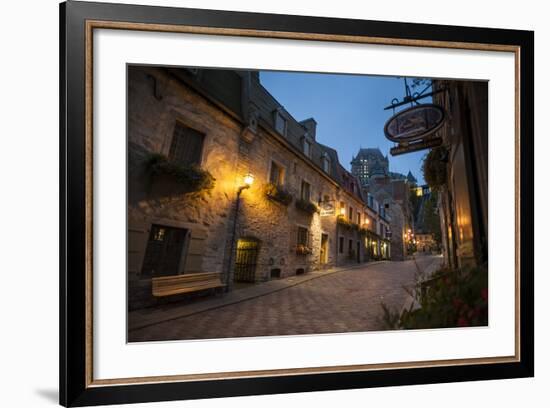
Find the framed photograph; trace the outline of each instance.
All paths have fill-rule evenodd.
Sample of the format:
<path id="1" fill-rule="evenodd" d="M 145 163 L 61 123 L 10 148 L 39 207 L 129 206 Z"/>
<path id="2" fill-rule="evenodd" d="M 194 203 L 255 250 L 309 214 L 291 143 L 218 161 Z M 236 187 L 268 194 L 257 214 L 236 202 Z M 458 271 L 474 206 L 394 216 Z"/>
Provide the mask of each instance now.
<path id="1" fill-rule="evenodd" d="M 534 376 L 533 264 L 534 174 L 533 164 L 534 32 L 525 31 L 67 1 L 60 6 L 60 125 L 61 241 L 60 266 L 60 404 L 78 406 L 525 377 Z"/>

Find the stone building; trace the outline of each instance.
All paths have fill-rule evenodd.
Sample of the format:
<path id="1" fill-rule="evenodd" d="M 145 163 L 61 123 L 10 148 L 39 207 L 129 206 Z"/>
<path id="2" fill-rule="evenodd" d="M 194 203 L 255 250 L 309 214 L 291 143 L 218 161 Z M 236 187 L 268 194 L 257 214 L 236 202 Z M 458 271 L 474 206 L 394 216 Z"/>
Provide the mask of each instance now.
<path id="1" fill-rule="evenodd" d="M 448 266 L 454 267 L 475 264 L 481 265 L 487 262 L 488 258 L 488 97 L 488 83 L 479 81 L 455 81 L 433 80 L 434 89 L 446 90 L 434 96 L 434 102 L 444 107 L 448 114 L 447 119 L 439 134 L 443 139 L 443 146 L 440 150 L 439 160 L 444 166 L 446 183 L 440 187 L 438 208 L 441 220 L 442 243 L 445 260 Z"/>
<path id="2" fill-rule="evenodd" d="M 371 177 L 376 174 L 385 176 L 389 175 L 389 162 L 388 157 L 383 155 L 379 148 L 360 148 L 356 156 L 353 157 L 351 163 L 351 173 L 358 177 L 363 186 L 367 186 Z"/>
<path id="3" fill-rule="evenodd" d="M 128 71 L 128 268 L 129 308 L 134 309 L 156 304 L 157 300 L 152 294 L 152 281 L 160 277 L 212 272 L 220 275 L 222 281 L 230 291 L 236 282 L 254 283 L 330 267 L 367 261 L 371 259 L 366 237 L 374 225 L 380 225 L 380 215 L 368 208 L 359 180 L 341 166 L 336 151 L 316 141 L 316 121 L 311 118 L 299 122 L 261 85 L 258 72 L 129 66 Z"/>
<path id="4" fill-rule="evenodd" d="M 368 186 L 364 188 L 364 191 L 373 196 L 380 204 L 384 209 L 386 216 L 381 218 L 386 220 L 388 226 L 390 231 L 389 237 L 391 242 L 391 259 L 395 261 L 402 261 L 410 254 L 408 250 L 409 230 L 412 231 L 413 227 L 413 219 L 410 198 L 410 190 L 412 186 L 406 178 L 394 178 L 388 175 L 384 176 L 381 175 L 376 177 L 372 177 Z"/>

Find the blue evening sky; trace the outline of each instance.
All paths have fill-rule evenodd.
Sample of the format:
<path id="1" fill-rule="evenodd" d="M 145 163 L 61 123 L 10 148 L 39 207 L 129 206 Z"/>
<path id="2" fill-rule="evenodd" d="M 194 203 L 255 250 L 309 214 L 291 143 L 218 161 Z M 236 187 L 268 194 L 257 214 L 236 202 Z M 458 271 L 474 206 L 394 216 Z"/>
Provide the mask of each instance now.
<path id="1" fill-rule="evenodd" d="M 312 116 L 317 121 L 317 141 L 337 150 L 341 164 L 349 171 L 352 156 L 356 155 L 360 147 L 378 147 L 384 155 L 388 155 L 391 171 L 407 174 L 410 169 L 420 184 L 424 184 L 421 168 L 422 159 L 428 150 L 392 157 L 388 151 L 395 144 L 385 138 L 383 128 L 386 121 L 392 115 L 392 111 L 382 109 L 390 104 L 393 98 L 403 99 L 404 89 L 403 78 L 374 76 L 260 71 L 260 80 L 263 85 L 298 122 Z"/>

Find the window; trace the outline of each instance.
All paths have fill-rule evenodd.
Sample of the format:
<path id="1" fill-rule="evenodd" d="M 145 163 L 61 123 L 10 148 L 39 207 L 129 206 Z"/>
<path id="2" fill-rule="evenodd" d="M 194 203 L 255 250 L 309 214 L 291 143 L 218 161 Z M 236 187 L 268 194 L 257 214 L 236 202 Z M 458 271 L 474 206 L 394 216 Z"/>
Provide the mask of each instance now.
<path id="1" fill-rule="evenodd" d="M 353 209 L 350 205 L 349 209 L 349 213 L 348 216 L 350 221 L 353 221 Z"/>
<path id="2" fill-rule="evenodd" d="M 343 253 L 344 251 L 344 237 L 339 237 L 339 253 Z"/>
<path id="3" fill-rule="evenodd" d="M 279 133 L 284 136 L 286 136 L 287 125 L 287 121 L 286 120 L 283 116 L 281 112 L 281 111 L 278 110 L 274 112 L 274 124 L 275 130 Z"/>
<path id="4" fill-rule="evenodd" d="M 322 165 L 323 171 L 327 172 L 325 173 L 330 173 L 330 161 L 328 157 L 327 156 L 323 156 L 322 159 Z"/>
<path id="5" fill-rule="evenodd" d="M 350 255 L 353 251 L 353 241 L 354 240 L 350 239 L 348 245 L 348 252 Z"/>
<path id="6" fill-rule="evenodd" d="M 159 276 L 175 275 L 179 274 L 179 267 L 182 256 L 184 245 L 188 231 L 186 229 L 176 228 L 160 225 L 152 225 L 145 253 L 141 274 L 145 278 Z"/>
<path id="7" fill-rule="evenodd" d="M 169 152 L 169 159 L 175 162 L 186 165 L 200 165 L 202 154 L 204 135 L 201 133 L 195 130 L 185 126 L 178 122 L 177 122 L 175 126 Z"/>
<path id="8" fill-rule="evenodd" d="M 310 200 L 310 196 L 311 190 L 310 184 L 305 181 L 302 181 L 301 188 L 301 199 L 305 201 L 309 201 Z"/>
<path id="9" fill-rule="evenodd" d="M 272 161 L 271 166 L 269 182 L 277 186 L 282 186 L 284 181 L 284 171 L 283 167 Z"/>
<path id="10" fill-rule="evenodd" d="M 359 211 L 357 214 L 357 222 L 360 226 L 361 224 L 361 214 Z"/>
<path id="11" fill-rule="evenodd" d="M 303 152 L 307 157 L 311 157 L 311 143 L 307 140 L 304 137 L 303 144 Z"/>
<path id="12" fill-rule="evenodd" d="M 298 227 L 297 234 L 297 245 L 301 245 L 306 246 L 308 245 L 308 229 L 303 227 Z"/>

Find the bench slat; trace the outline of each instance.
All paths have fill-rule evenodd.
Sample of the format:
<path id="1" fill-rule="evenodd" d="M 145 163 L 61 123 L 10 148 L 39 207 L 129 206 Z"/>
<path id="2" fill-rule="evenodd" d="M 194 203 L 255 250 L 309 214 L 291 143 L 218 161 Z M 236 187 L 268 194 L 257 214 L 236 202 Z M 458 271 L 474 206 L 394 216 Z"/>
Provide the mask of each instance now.
<path id="1" fill-rule="evenodd" d="M 225 287 L 226 285 L 221 282 L 221 273 L 196 273 L 194 274 L 187 274 L 170 276 L 156 277 L 152 279 L 152 295 L 158 297 L 167 296 L 184 293 L 189 293 L 212 288 Z"/>

